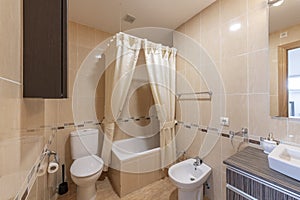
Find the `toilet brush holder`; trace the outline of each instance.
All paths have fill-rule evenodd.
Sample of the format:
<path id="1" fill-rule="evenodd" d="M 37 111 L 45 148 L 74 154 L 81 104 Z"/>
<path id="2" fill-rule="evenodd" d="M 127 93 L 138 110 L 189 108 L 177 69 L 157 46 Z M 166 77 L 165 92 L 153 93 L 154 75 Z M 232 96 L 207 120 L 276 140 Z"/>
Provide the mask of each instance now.
<path id="1" fill-rule="evenodd" d="M 65 179 L 65 166 L 66 165 L 62 164 L 62 182 L 59 186 L 58 193 L 60 195 L 62 195 L 68 192 L 68 184 L 69 183 L 65 182 L 64 177 Z"/>

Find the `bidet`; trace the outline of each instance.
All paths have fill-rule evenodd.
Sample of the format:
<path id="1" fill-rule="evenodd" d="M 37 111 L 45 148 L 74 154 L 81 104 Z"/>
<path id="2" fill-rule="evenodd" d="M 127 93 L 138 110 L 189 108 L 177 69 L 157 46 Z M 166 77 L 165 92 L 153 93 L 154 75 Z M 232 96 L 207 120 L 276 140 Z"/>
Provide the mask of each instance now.
<path id="1" fill-rule="evenodd" d="M 178 188 L 178 200 L 185 200 L 189 199 L 194 200 L 202 200 L 203 198 L 203 184 L 205 183 L 211 172 L 211 168 L 207 165 L 204 163 L 197 165 L 195 163 L 199 164 L 198 163 L 198 159 L 191 158 L 171 166 L 168 172 L 170 179 L 174 185 Z"/>

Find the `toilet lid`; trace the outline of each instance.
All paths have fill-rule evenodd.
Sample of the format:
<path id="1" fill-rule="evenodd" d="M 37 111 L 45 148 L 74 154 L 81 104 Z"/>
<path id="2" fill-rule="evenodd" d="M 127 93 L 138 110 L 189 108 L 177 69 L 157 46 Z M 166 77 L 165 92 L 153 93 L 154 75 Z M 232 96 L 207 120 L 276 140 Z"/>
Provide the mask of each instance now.
<path id="1" fill-rule="evenodd" d="M 77 177 L 85 177 L 90 176 L 96 173 L 102 169 L 103 167 L 103 160 L 97 156 L 96 155 L 92 155 L 90 156 L 86 156 L 75 160 L 72 164 L 70 170 L 71 174 Z"/>

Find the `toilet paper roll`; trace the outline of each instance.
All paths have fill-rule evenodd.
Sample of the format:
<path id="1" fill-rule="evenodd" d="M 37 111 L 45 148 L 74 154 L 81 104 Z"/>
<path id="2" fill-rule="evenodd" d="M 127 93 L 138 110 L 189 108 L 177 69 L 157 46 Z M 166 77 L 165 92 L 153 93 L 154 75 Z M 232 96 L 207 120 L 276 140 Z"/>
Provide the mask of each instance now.
<path id="1" fill-rule="evenodd" d="M 42 176 L 46 174 L 47 170 L 48 162 L 47 164 L 47 159 L 44 158 L 44 159 L 40 162 L 37 174 L 37 176 Z"/>
<path id="2" fill-rule="evenodd" d="M 48 169 L 49 170 L 47 170 L 49 174 L 50 174 L 54 173 L 58 171 L 59 166 L 57 162 L 51 161 L 53 162 L 49 162 Z"/>

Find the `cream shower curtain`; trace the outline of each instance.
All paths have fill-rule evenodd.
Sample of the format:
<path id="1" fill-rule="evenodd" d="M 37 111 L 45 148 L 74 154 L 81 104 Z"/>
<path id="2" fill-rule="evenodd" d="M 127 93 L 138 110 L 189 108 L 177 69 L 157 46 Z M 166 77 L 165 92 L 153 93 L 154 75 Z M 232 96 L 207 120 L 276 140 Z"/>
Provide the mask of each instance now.
<path id="1" fill-rule="evenodd" d="M 111 161 L 111 155 L 112 143 L 114 135 L 115 123 L 118 118 L 119 117 L 126 99 L 128 92 L 132 79 L 136 65 L 139 53 L 141 46 L 141 39 L 132 37 L 126 34 L 122 33 L 117 33 L 115 40 L 110 47 L 113 51 L 108 51 L 110 55 L 106 55 L 106 57 L 112 57 L 116 58 L 115 66 L 111 66 L 106 69 L 105 74 L 105 99 L 104 122 L 103 120 L 104 128 L 104 138 L 102 152 L 101 156 L 105 163 L 104 170 L 106 172 Z"/>
<path id="2" fill-rule="evenodd" d="M 160 136 L 161 158 L 161 167 L 163 168 L 173 163 L 176 159 L 175 131 L 175 119 L 175 88 L 176 66 L 176 49 L 172 48 L 165 47 L 159 44 L 152 43 L 144 39 L 144 49 L 147 69 L 151 87 L 151 89 L 156 106 L 158 117 L 160 121 Z"/>

